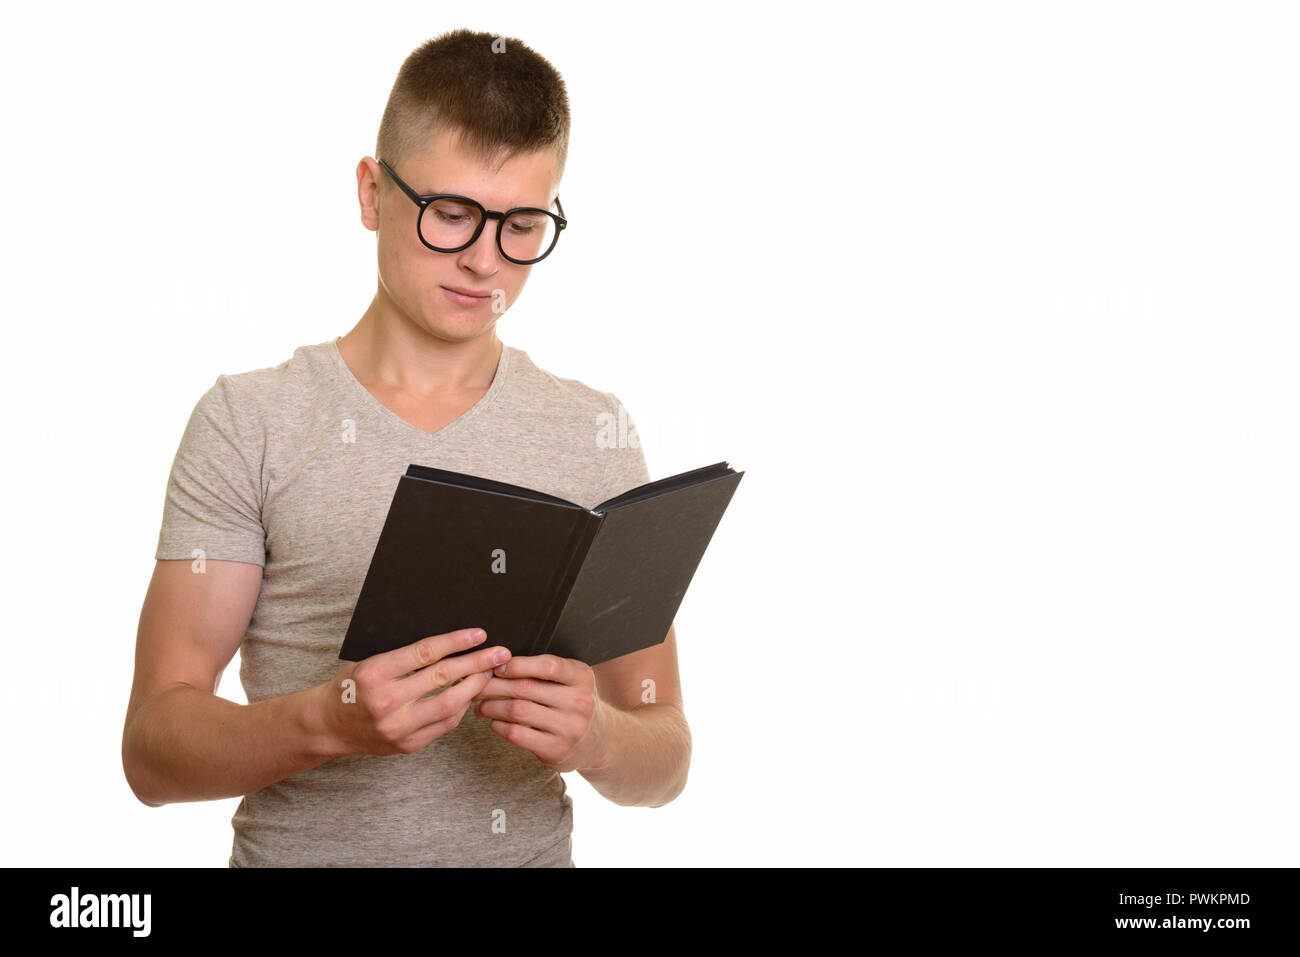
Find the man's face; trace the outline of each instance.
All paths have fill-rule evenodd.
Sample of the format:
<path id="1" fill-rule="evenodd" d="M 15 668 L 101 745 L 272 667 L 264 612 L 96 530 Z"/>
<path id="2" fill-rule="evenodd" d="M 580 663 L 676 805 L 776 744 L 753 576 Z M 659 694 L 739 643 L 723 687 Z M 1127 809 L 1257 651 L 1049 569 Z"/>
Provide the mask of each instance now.
<path id="1" fill-rule="evenodd" d="M 436 252 L 423 244 L 416 233 L 419 208 L 373 160 L 363 160 L 380 185 L 377 218 L 374 209 L 374 190 L 361 189 L 362 217 L 367 226 L 378 231 L 379 285 L 400 318 L 439 338 L 451 341 L 469 341 L 491 330 L 500 314 L 517 300 L 532 267 L 506 261 L 496 243 L 497 220 L 487 220 L 480 236 L 470 247 L 455 253 Z M 407 155 L 394 170 L 417 194 L 452 193 L 476 200 L 487 209 L 501 211 L 524 206 L 553 210 L 557 159 L 553 150 L 515 155 L 498 168 L 478 161 L 459 148 L 454 132 L 439 133 L 425 152 Z M 479 294 L 479 298 L 462 299 L 451 290 Z"/>

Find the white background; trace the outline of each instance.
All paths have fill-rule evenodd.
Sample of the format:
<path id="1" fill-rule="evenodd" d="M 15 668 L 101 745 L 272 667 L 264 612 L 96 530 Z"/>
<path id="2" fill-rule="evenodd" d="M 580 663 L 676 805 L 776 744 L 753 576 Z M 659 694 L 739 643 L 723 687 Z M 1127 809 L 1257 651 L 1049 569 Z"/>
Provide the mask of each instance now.
<path id="1" fill-rule="evenodd" d="M 617 808 L 573 773 L 576 865 L 1297 865 L 1297 450 L 1298 24 L 1285 3 L 658 4 L 630 9 L 567 4 L 295 4 L 221 4 L 48 4 L 7 12 L 0 47 L 4 103 L 4 367 L 5 865 L 226 865 L 236 800 L 145 808 L 126 787 L 119 752 L 139 610 L 150 575 L 170 462 L 192 406 L 218 375 L 267 366 L 353 327 L 375 291 L 375 237 L 359 223 L 354 167 L 373 150 L 380 115 L 401 60 L 424 39 L 461 25 L 520 38 L 556 64 L 568 82 L 574 126 L 562 197 L 573 226 L 498 329 L 544 368 L 618 394 L 635 417 L 653 478 L 723 459 L 747 473 L 676 619 L 694 756 L 687 790 L 665 808 Z M 233 661 L 219 692 L 243 702 Z"/>

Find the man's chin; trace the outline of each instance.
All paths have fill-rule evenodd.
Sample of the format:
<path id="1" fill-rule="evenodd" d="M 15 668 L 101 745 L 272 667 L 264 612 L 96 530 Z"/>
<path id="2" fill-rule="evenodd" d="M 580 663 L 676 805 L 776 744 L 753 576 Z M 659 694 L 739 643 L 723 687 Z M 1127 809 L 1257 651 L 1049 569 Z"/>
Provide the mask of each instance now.
<path id="1" fill-rule="evenodd" d="M 423 331 L 432 338 L 451 343 L 459 343 L 470 342 L 485 336 L 491 336 L 498 316 L 490 313 L 486 316 L 468 317 L 463 314 L 453 316 L 440 315 L 418 324 Z"/>

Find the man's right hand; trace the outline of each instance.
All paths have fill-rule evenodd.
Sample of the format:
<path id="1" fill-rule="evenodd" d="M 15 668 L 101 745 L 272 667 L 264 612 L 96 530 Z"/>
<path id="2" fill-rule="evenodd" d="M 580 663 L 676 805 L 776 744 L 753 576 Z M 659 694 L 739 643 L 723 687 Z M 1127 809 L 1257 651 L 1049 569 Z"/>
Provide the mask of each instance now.
<path id="1" fill-rule="evenodd" d="M 486 640 L 482 629 L 465 629 L 421 639 L 408 645 L 343 666 L 329 683 L 317 687 L 320 723 L 329 743 L 327 749 L 339 756 L 350 754 L 390 755 L 414 753 L 458 725 L 475 696 L 486 686 L 493 668 L 510 658 L 510 652 L 499 645 L 448 658 Z"/>

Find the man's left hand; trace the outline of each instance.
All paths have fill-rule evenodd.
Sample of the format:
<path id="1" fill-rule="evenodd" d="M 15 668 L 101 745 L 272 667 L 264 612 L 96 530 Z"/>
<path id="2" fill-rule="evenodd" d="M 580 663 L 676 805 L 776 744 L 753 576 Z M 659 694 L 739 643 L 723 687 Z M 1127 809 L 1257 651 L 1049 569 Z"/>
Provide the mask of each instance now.
<path id="1" fill-rule="evenodd" d="M 546 766 L 560 772 L 601 767 L 608 763 L 603 753 L 602 735 L 607 724 L 609 706 L 597 695 L 595 675 L 590 666 L 581 661 L 552 655 L 516 656 L 496 668 L 483 689 L 471 700 L 479 702 L 474 714 L 491 720 L 491 730 L 506 740 L 531 752 Z"/>

